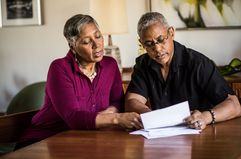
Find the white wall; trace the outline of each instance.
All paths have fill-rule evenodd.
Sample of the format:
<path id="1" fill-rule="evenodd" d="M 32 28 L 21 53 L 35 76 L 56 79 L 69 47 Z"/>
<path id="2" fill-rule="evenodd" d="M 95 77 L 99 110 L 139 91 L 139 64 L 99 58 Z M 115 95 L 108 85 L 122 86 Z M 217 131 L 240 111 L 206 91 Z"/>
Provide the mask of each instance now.
<path id="1" fill-rule="evenodd" d="M 43 25 L 39 26 L 12 27 L 0 28 L 0 111 L 4 111 L 11 98 L 22 88 L 28 84 L 32 83 L 37 81 L 46 80 L 47 71 L 50 63 L 53 59 L 64 56 L 68 50 L 68 46 L 62 32 L 65 21 L 71 16 L 78 13 L 88 14 L 89 10 L 89 2 L 86 0 L 42 0 L 42 7 Z"/>
<path id="2" fill-rule="evenodd" d="M 45 80 L 50 62 L 56 58 L 65 56 L 65 55 L 68 50 L 67 44 L 62 34 L 63 26 L 66 20 L 71 16 L 78 13 L 89 14 L 89 0 L 42 0 L 42 5 L 43 25 L 39 26 L 10 27 L 0 28 L 0 111 L 5 111 L 7 105 L 12 97 L 22 88 L 28 84 L 38 81 Z M 215 61 L 219 65 L 227 64 L 233 57 L 241 58 L 241 30 L 210 30 L 188 31 L 176 31 L 176 40 L 203 53 Z M 140 15 L 147 11 L 147 0 L 127 0 L 128 8 L 128 23 L 129 33 L 121 35 L 113 35 L 113 43 L 119 46 L 121 51 L 121 56 L 123 67 L 132 67 L 138 54 L 136 25 Z"/>
<path id="3" fill-rule="evenodd" d="M 236 57 L 240 59 L 241 59 L 241 29 L 237 29 L 235 30 L 230 29 L 228 30 L 202 30 L 180 31 L 176 31 L 176 33 L 175 40 L 176 40 L 184 44 L 188 47 L 190 47 L 204 54 L 210 58 L 218 65 L 225 65 L 229 63 L 230 62 L 232 58 Z"/>

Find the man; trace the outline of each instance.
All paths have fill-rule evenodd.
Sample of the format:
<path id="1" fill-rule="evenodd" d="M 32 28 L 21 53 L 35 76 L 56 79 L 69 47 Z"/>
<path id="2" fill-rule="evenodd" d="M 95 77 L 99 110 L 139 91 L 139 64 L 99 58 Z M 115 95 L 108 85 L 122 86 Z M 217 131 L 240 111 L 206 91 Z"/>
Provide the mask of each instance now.
<path id="1" fill-rule="evenodd" d="M 139 40 L 146 50 L 147 54 L 142 55 L 136 59 L 136 63 L 134 67 L 134 71 L 132 75 L 132 79 L 127 90 L 125 106 L 126 111 L 134 111 L 140 113 L 148 112 L 152 110 L 164 108 L 184 101 L 188 101 L 192 112 L 190 117 L 186 117 L 185 121 L 189 127 L 202 130 L 209 124 L 226 120 L 236 117 L 241 116 L 241 108 L 237 97 L 224 79 L 219 73 L 213 62 L 205 56 L 192 49 L 187 48 L 174 40 L 175 29 L 169 25 L 162 14 L 155 12 L 150 12 L 143 15 L 138 22 L 138 34 L 140 38 Z M 147 103 L 151 104 L 149 107 Z"/>

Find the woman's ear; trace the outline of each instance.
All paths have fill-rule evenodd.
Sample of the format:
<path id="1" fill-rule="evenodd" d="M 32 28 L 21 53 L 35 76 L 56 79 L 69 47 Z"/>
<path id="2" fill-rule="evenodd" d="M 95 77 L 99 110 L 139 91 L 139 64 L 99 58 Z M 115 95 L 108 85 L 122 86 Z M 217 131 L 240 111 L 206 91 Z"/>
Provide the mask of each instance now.
<path id="1" fill-rule="evenodd" d="M 73 47 L 69 42 L 68 44 L 71 50 L 72 48 L 73 50 Z"/>
<path id="2" fill-rule="evenodd" d="M 76 53 L 72 44 L 70 43 L 68 43 L 70 50 L 75 54 Z"/>

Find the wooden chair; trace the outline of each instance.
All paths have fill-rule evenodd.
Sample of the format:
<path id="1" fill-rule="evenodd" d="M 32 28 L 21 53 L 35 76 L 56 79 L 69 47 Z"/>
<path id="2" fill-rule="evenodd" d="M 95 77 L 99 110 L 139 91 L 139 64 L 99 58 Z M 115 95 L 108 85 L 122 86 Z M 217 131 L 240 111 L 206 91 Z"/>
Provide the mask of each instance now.
<path id="1" fill-rule="evenodd" d="M 15 144 L 22 134 L 25 129 L 29 126 L 32 118 L 38 111 L 39 110 L 31 110 L 33 111 L 28 111 L 6 115 L 0 116 L 0 155 L 13 151 Z"/>
<path id="2" fill-rule="evenodd" d="M 237 96 L 238 97 L 240 102 L 241 102 L 241 83 L 235 83 L 237 82 L 233 83 L 232 82 L 232 87 Z"/>

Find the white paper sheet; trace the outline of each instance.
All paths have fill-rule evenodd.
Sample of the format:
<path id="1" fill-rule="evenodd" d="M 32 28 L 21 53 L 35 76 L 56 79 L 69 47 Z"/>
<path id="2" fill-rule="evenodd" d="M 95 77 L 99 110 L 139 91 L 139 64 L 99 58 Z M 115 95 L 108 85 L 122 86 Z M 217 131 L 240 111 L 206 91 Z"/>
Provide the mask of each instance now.
<path id="1" fill-rule="evenodd" d="M 179 125 L 183 123 L 184 118 L 185 118 L 191 115 L 190 114 L 189 105 L 187 101 L 165 108 L 141 114 L 141 119 L 145 130 L 156 128 Z"/>
<path id="2" fill-rule="evenodd" d="M 130 134 L 135 135 L 141 135 L 148 139 L 152 139 L 156 138 L 167 137 L 180 135 L 189 134 L 199 134 L 200 132 L 200 130 L 192 129 L 185 126 L 171 126 L 173 127 L 169 127 L 154 129 L 144 130 L 144 129 L 131 132 Z"/>
<path id="3" fill-rule="evenodd" d="M 189 105 L 187 101 L 162 109 L 160 109 L 153 111 L 141 114 L 141 118 L 144 128 L 145 129 L 135 131 L 130 133 L 130 134 L 137 135 L 142 135 L 148 139 L 173 136 L 187 134 L 199 134 L 200 130 L 193 129 L 186 127 L 188 126 L 183 126 L 184 121 L 183 120 L 190 115 Z"/>

